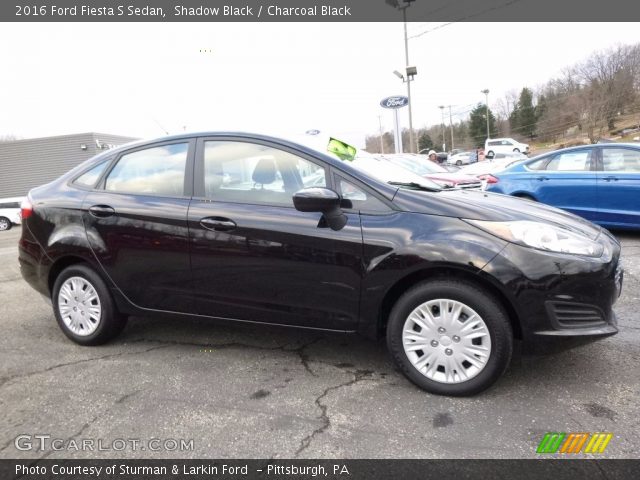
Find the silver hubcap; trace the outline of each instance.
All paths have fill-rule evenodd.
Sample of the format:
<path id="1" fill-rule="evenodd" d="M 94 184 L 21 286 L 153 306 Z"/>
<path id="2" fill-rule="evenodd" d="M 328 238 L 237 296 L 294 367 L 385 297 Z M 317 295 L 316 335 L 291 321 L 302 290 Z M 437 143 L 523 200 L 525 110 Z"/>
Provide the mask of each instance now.
<path id="1" fill-rule="evenodd" d="M 467 381 L 479 374 L 484 368 L 491 354 L 491 340 L 487 326 L 480 316 L 468 306 L 458 301 L 447 299 L 436 299 L 422 304 L 411 312 L 404 324 L 402 338 L 404 350 L 408 358 L 416 369 L 427 378 L 442 383 L 453 384 Z"/>
<path id="2" fill-rule="evenodd" d="M 58 306 L 61 317 L 67 328 L 76 335 L 85 336 L 92 334 L 99 325 L 101 317 L 101 305 L 99 297 L 94 287 L 85 279 L 81 277 L 71 277 L 64 282 L 60 289 L 58 297 Z"/>
<path id="3" fill-rule="evenodd" d="M 5 230 L 8 228 L 9 224 L 7 220 L 3 218 L 4 219 L 0 219 L 0 230 Z"/>

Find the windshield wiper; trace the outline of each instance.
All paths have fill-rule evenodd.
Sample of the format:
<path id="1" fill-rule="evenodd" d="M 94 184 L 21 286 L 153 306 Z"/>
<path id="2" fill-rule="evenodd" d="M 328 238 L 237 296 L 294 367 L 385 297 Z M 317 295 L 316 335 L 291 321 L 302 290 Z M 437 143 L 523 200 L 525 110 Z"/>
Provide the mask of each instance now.
<path id="1" fill-rule="evenodd" d="M 396 186 L 409 188 L 412 189 L 426 191 L 437 192 L 442 190 L 442 188 L 436 188 L 430 187 L 414 182 L 401 182 L 389 181 L 388 184 Z"/>

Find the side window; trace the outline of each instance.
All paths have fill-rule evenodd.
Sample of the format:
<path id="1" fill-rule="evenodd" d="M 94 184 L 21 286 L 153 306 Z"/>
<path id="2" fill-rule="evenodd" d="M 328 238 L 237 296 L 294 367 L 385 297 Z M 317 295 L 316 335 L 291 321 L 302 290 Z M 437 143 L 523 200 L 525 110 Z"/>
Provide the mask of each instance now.
<path id="1" fill-rule="evenodd" d="M 362 189 L 356 185 L 336 175 L 335 178 L 338 191 L 341 195 L 343 199 L 351 201 L 354 209 L 363 211 L 378 212 L 386 212 L 390 210 L 384 203 L 373 196 L 367 193 Z"/>
<path id="2" fill-rule="evenodd" d="M 579 150 L 559 154 L 553 157 L 544 170 L 551 171 L 588 171 L 591 169 L 590 150 Z"/>
<path id="3" fill-rule="evenodd" d="M 20 203 L 18 202 L 10 202 L 6 203 L 1 203 L 0 205 L 0 209 L 11 208 L 20 208 Z"/>
<path id="4" fill-rule="evenodd" d="M 106 191 L 149 195 L 178 196 L 184 195 L 184 187 L 185 171 L 188 148 L 188 143 L 181 143 L 150 148 L 123 155 L 107 177 L 105 187 Z"/>
<path id="5" fill-rule="evenodd" d="M 98 179 L 101 175 L 104 170 L 109 163 L 109 161 L 107 160 L 95 166 L 81 175 L 75 179 L 73 183 L 81 186 L 88 187 L 94 187 Z"/>
<path id="6" fill-rule="evenodd" d="M 327 186 L 325 168 L 288 152 L 260 144 L 236 141 L 206 141 L 204 148 L 204 176 L 205 196 L 214 200 L 241 203 L 264 203 L 281 206 L 293 206 L 292 194 L 303 188 Z"/>
<path id="7" fill-rule="evenodd" d="M 619 172 L 640 173 L 640 150 L 617 148 L 606 148 L 602 150 L 603 170 L 607 172 Z"/>

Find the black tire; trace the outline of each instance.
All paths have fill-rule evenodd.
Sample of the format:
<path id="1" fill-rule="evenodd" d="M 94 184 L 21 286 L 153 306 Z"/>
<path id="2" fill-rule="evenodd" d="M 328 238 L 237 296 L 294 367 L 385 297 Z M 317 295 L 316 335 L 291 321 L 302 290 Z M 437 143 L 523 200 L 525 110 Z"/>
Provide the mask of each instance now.
<path id="1" fill-rule="evenodd" d="M 456 163 L 457 166 L 461 166 L 462 165 L 462 161 L 461 160 L 457 160 Z"/>
<path id="2" fill-rule="evenodd" d="M 7 231 L 11 229 L 12 227 L 12 223 L 8 218 L 4 217 L 0 217 L 0 231 Z"/>
<path id="3" fill-rule="evenodd" d="M 403 294 L 398 300 L 391 311 L 387 327 L 387 346 L 394 361 L 404 375 L 415 384 L 430 393 L 453 396 L 467 396 L 476 394 L 490 387 L 505 371 L 510 361 L 513 349 L 513 333 L 508 316 L 500 302 L 487 292 L 473 284 L 461 281 L 444 279 L 424 282 L 415 286 Z M 465 381 L 457 383 L 446 383 L 429 378 L 418 370 L 412 363 L 404 349 L 402 336 L 406 321 L 415 308 L 434 299 L 447 299 L 462 303 L 474 310 L 481 318 L 487 328 L 491 343 L 489 358 L 479 373 Z M 443 348 L 444 343 L 438 347 L 428 346 L 427 348 Z M 434 331 L 434 335 L 440 335 Z M 442 367 L 437 366 L 436 370 Z"/>
<path id="4" fill-rule="evenodd" d="M 513 152 L 516 153 L 520 153 L 520 150 L 518 148 L 514 148 Z"/>
<path id="5" fill-rule="evenodd" d="M 54 284 L 52 299 L 53 308 L 56 319 L 63 333 L 71 340 L 81 345 L 90 346 L 104 344 L 119 335 L 126 325 L 127 317 L 118 313 L 108 288 L 102 278 L 89 267 L 82 264 L 77 264 L 64 269 L 58 276 Z M 72 277 L 79 277 L 90 284 L 97 294 L 101 311 L 94 331 L 88 335 L 80 335 L 73 332 L 66 324 L 61 313 L 59 303 L 61 287 Z"/>
<path id="6" fill-rule="evenodd" d="M 489 151 L 488 153 L 487 151 L 486 158 L 490 158 L 490 159 L 494 157 L 495 155 L 493 151 Z"/>

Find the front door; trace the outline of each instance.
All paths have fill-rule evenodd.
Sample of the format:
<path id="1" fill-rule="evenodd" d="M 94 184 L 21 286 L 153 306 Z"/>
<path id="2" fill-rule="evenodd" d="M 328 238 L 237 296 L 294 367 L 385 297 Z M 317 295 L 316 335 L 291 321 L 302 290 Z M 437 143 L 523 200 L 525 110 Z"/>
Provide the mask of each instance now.
<path id="1" fill-rule="evenodd" d="M 625 147 L 602 147 L 601 152 L 602 161 L 598 173 L 598 216 L 597 220 L 609 226 L 622 228 L 640 225 L 640 149 Z"/>
<path id="2" fill-rule="evenodd" d="M 299 212 L 293 206 L 292 195 L 301 188 L 328 185 L 328 168 L 320 162 L 277 145 L 249 142 L 243 139 L 199 139 L 196 157 L 196 195 L 189 210 L 189 223 L 194 294 L 198 313 L 208 316 L 240 320 L 341 330 L 355 330 L 358 317 L 362 268 L 362 236 L 358 213 L 349 214 L 346 226 L 339 231 L 333 231 L 321 221 L 321 214 Z"/>

